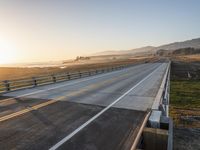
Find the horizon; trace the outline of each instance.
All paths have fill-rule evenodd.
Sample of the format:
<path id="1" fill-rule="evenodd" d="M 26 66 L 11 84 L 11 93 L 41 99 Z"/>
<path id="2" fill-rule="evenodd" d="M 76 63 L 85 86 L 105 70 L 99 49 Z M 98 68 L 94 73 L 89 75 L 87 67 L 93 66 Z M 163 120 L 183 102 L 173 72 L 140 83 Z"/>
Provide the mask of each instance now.
<path id="1" fill-rule="evenodd" d="M 73 59 L 77 56 L 84 56 L 105 51 L 122 50 L 127 50 L 149 46 L 158 46 L 175 42 L 184 41 L 199 38 L 200 32 L 200 18 L 198 17 L 200 14 L 200 2 L 193 0 L 189 1 L 185 0 L 165 1 L 154 0 L 153 2 L 129 1 L 124 2 L 120 1 L 79 1 L 29 1 L 21 0 L 16 2 L 17 1 L 0 1 L 0 50 L 0 65 L 24 63 L 50 62 L 55 61 L 60 61 Z"/>
<path id="2" fill-rule="evenodd" d="M 7 63 L 3 63 L 1 64 L 0 62 L 0 67 L 6 67 L 13 66 L 24 65 L 35 64 L 39 63 L 37 64 L 46 63 L 53 63 L 58 62 L 56 63 L 60 62 L 72 60 L 75 60 L 77 56 L 73 57 L 75 58 L 63 59 L 53 60 L 37 61 L 31 61 L 19 62 Z M 141 48 L 150 47 L 156 47 L 154 48 L 161 46 L 170 44 L 175 43 L 183 42 L 191 40 L 200 39 L 198 38 L 193 38 L 191 39 L 190 39 L 182 41 L 174 41 L 170 43 L 165 43 L 161 45 L 156 46 L 152 45 L 148 45 L 140 47 L 133 48 L 131 49 L 127 49 L 129 50 L 133 50 Z M 81 55 L 84 57 L 91 56 L 95 56 L 96 53 L 110 52 L 115 51 L 126 51 L 126 49 L 120 50 L 113 50 L 115 49 L 111 50 L 99 51 L 97 52 L 92 54 L 86 55 Z"/>

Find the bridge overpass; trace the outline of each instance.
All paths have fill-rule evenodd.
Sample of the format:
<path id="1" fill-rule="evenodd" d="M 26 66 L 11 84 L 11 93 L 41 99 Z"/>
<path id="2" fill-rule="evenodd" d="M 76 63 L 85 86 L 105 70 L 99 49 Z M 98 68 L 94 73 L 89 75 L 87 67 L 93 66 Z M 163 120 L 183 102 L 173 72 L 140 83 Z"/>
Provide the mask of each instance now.
<path id="1" fill-rule="evenodd" d="M 163 139 L 167 139 L 166 147 L 162 149 L 172 149 L 170 140 L 171 136 L 169 129 L 170 123 L 168 116 L 168 92 L 170 63 L 166 62 L 158 62 L 156 63 L 147 63 L 134 65 L 118 70 L 97 74 L 93 76 L 89 73 L 87 77 L 82 78 L 81 73 L 79 79 L 60 82 L 52 84 L 12 91 L 1 94 L 0 107 L 0 149 L 45 149 L 94 150 L 118 150 L 143 149 L 150 149 L 152 143 L 151 141 L 154 134 L 161 133 L 155 136 L 162 138 L 161 142 L 163 146 Z M 151 138 L 148 142 L 147 138 Z M 154 146 L 156 145 L 154 140 Z"/>

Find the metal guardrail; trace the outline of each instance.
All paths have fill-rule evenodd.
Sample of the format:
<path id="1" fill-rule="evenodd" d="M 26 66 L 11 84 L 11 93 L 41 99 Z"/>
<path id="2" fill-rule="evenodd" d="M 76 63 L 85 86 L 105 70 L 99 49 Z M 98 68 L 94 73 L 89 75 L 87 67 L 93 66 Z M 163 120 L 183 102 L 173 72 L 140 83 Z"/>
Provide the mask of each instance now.
<path id="1" fill-rule="evenodd" d="M 20 89 L 30 88 L 39 86 L 44 85 L 66 81 L 81 78 L 90 76 L 94 75 L 108 72 L 118 70 L 132 66 L 134 64 L 131 64 L 127 65 L 122 65 L 113 67 L 97 69 L 98 70 L 92 70 L 80 72 L 81 71 L 71 73 L 67 72 L 68 73 L 55 74 L 40 76 L 36 77 L 24 78 L 25 79 L 8 80 L 0 81 L 0 93 L 3 93 Z"/>

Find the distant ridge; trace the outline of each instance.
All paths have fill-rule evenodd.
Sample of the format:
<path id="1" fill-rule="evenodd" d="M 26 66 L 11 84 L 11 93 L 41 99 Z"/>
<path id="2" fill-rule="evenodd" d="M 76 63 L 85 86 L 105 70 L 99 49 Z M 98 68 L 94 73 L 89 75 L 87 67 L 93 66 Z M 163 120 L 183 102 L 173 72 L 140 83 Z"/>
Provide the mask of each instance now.
<path id="1" fill-rule="evenodd" d="M 157 55 L 162 56 L 172 56 L 179 55 L 177 56 L 183 55 L 187 55 L 200 54 L 200 49 L 188 47 L 189 48 L 184 48 L 173 50 L 163 50 L 161 49 L 156 52 Z"/>
<path id="2" fill-rule="evenodd" d="M 196 38 L 198 39 L 194 39 L 181 42 L 176 42 L 169 44 L 163 45 L 156 48 L 158 49 L 173 50 L 178 49 L 191 47 L 192 48 L 196 48 L 196 49 L 200 48 L 200 38 Z"/>
<path id="3" fill-rule="evenodd" d="M 200 48 L 200 38 L 195 38 L 197 39 L 188 40 L 180 42 L 176 42 L 164 45 L 158 46 L 159 47 L 149 46 L 144 47 L 128 50 L 117 50 L 105 51 L 93 54 L 91 56 L 108 55 L 130 55 L 128 54 L 132 55 L 146 53 L 150 54 L 151 53 L 156 53 L 157 51 L 162 49 L 163 50 L 173 50 L 185 48 L 190 48 L 188 47 L 198 49 Z"/>
<path id="4" fill-rule="evenodd" d="M 137 48 L 129 50 L 113 50 L 100 52 L 98 53 L 92 54 L 92 56 L 107 55 L 123 55 L 134 54 L 138 53 L 151 51 L 157 48 L 152 46 L 147 46 L 145 47 Z"/>

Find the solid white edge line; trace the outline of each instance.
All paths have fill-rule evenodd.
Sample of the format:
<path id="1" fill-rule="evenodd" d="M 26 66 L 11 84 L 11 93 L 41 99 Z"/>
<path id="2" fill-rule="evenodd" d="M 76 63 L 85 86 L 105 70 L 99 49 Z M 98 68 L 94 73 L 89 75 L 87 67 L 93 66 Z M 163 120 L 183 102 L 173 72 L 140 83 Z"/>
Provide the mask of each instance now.
<path id="1" fill-rule="evenodd" d="M 98 113 L 90 119 L 75 130 L 64 138 L 49 149 L 50 150 L 56 150 L 58 148 L 67 141 L 71 138 L 81 130 L 84 128 L 93 121 L 101 115 L 111 107 L 119 101 L 125 96 L 138 86 L 147 79 L 159 69 L 163 64 L 162 64 L 147 76 L 144 78 L 130 89 L 126 92 L 113 102 L 110 104 L 105 108 Z"/>

